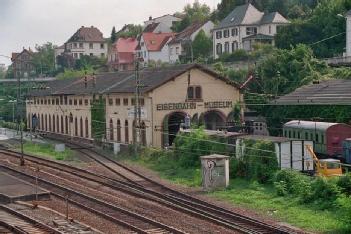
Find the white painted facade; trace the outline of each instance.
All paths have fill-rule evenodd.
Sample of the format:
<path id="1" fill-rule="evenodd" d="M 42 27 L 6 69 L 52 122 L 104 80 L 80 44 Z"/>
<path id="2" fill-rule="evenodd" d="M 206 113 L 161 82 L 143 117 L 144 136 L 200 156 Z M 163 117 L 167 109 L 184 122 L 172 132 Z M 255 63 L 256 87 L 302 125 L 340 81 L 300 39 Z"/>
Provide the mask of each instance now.
<path id="1" fill-rule="evenodd" d="M 73 58 L 78 59 L 83 55 L 94 56 L 103 58 L 107 56 L 108 48 L 107 42 L 70 42 L 66 44 L 67 51 L 68 50 L 70 50 L 73 57 Z"/>
<path id="2" fill-rule="evenodd" d="M 173 26 L 174 22 L 181 21 L 181 19 L 177 17 L 170 15 L 166 15 L 159 17 L 155 18 L 151 18 L 150 16 L 149 20 L 144 22 L 144 27 L 145 27 L 150 24 L 154 23 L 158 23 L 162 24 L 166 27 L 171 28 Z"/>
<path id="3" fill-rule="evenodd" d="M 170 62 L 169 51 L 169 47 L 168 42 L 173 39 L 171 37 L 166 44 L 158 51 L 149 51 L 146 46 L 146 44 L 143 37 L 141 37 L 140 42 L 140 47 L 139 54 L 141 58 L 143 58 L 145 67 L 149 62 L 153 61 L 156 62 L 168 63 Z"/>
<path id="4" fill-rule="evenodd" d="M 351 56 L 351 15 L 348 14 L 346 17 L 346 56 L 349 57 Z"/>
<path id="5" fill-rule="evenodd" d="M 179 61 L 179 56 L 184 53 L 184 49 L 181 42 L 177 43 L 173 43 L 169 45 L 169 51 L 170 63 L 175 63 Z M 190 35 L 190 39 L 192 43 L 193 42 L 200 31 L 203 30 L 205 33 L 207 37 L 211 38 L 212 36 L 212 31 L 215 25 L 214 24 L 212 21 L 208 21 L 198 29 Z M 190 43 L 188 42 L 182 42 L 185 43 Z"/>

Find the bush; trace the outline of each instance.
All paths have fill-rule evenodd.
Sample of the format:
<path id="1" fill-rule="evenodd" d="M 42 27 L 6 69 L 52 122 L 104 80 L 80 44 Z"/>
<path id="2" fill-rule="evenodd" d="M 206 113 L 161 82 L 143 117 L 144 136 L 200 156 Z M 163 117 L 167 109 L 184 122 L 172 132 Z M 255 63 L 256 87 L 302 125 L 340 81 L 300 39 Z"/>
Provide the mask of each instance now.
<path id="1" fill-rule="evenodd" d="M 338 179 L 337 184 L 340 188 L 342 193 L 346 193 L 344 194 L 351 196 L 351 173 L 349 173 L 339 178 L 339 181 Z"/>
<path id="2" fill-rule="evenodd" d="M 243 61 L 247 61 L 248 60 L 250 56 L 247 51 L 243 50 L 244 49 L 239 49 L 232 53 L 224 53 L 224 54 L 220 56 L 220 61 L 227 62 Z"/>
<path id="3" fill-rule="evenodd" d="M 318 177 L 312 182 L 311 187 L 311 192 L 308 196 L 304 196 L 303 199 L 306 202 L 312 202 L 319 206 L 320 206 L 321 209 L 328 208 L 329 208 L 336 205 L 336 200 L 339 198 L 340 194 L 340 188 L 337 186 L 336 179 L 333 179 L 321 177 Z"/>
<path id="4" fill-rule="evenodd" d="M 303 195 L 304 196 L 309 194 L 311 189 L 311 178 L 296 171 L 290 170 L 281 170 L 276 173 L 274 179 L 274 184 L 277 191 L 278 195 L 283 196 L 289 194 L 299 195 Z M 282 188 L 286 189 L 284 190 L 286 191 L 282 191 Z"/>

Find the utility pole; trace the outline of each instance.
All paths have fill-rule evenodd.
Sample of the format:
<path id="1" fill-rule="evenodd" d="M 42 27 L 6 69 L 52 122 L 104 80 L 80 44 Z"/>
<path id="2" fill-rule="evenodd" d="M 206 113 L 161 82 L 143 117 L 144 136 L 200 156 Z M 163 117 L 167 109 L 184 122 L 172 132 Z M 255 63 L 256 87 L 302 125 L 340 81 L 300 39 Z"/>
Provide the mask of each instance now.
<path id="1" fill-rule="evenodd" d="M 139 67 L 139 59 L 137 53 L 135 56 L 135 92 L 134 119 L 134 127 L 133 131 L 135 131 L 134 138 L 134 150 L 136 155 L 138 148 L 141 136 L 140 135 L 141 119 L 141 115 L 140 96 L 140 86 Z"/>
<path id="2" fill-rule="evenodd" d="M 20 102 L 21 94 L 21 83 L 20 76 L 17 76 L 16 65 L 17 61 L 15 60 L 13 64 L 14 77 L 15 79 L 17 78 L 18 85 L 16 105 L 17 107 L 17 118 L 18 126 L 20 131 L 20 135 L 21 153 L 20 162 L 20 166 L 24 166 L 25 165 L 23 147 L 23 135 L 22 120 L 22 116 L 20 108 L 20 105 L 19 105 L 21 101 Z"/>

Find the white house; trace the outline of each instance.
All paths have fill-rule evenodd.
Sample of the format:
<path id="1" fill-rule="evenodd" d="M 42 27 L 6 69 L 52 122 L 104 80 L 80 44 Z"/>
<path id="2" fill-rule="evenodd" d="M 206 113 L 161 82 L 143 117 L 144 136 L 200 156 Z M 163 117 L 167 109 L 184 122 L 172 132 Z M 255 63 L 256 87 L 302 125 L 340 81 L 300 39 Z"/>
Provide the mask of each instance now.
<path id="1" fill-rule="evenodd" d="M 238 49 L 244 49 L 248 51 L 252 50 L 255 43 L 268 43 L 274 45 L 274 37 L 279 27 L 289 24 L 289 21 L 283 17 L 280 13 L 276 12 L 269 13 L 265 13 L 258 10 L 251 4 L 246 4 L 237 7 L 223 20 L 220 23 L 213 31 L 214 54 L 214 58 L 218 58 L 222 53 L 231 53 Z"/>
<path id="2" fill-rule="evenodd" d="M 140 38 L 140 41 L 138 46 L 137 49 L 139 56 L 143 61 L 145 66 L 146 65 L 152 61 L 160 63 L 160 62 L 164 63 L 168 63 L 170 62 L 169 55 L 169 48 L 168 43 L 173 39 L 174 35 L 174 33 L 143 33 Z"/>
<path id="3" fill-rule="evenodd" d="M 90 27 L 86 27 L 82 26 L 82 27 L 78 29 L 76 33 L 74 33 L 72 37 L 62 46 L 58 48 L 55 52 L 55 56 L 65 53 L 71 54 L 74 59 L 78 59 L 84 55 L 100 57 L 107 57 L 108 47 L 107 42 L 104 38 L 100 30 L 92 26 Z"/>
<path id="4" fill-rule="evenodd" d="M 346 17 L 346 43 L 347 41 L 346 48 L 346 57 L 350 57 L 351 55 L 351 10 L 347 12 Z"/>
<path id="5" fill-rule="evenodd" d="M 212 37 L 211 31 L 212 31 L 214 27 L 214 23 L 211 21 L 206 21 L 208 22 L 199 23 L 195 23 L 191 25 L 181 32 L 176 35 L 169 43 L 169 53 L 170 61 L 171 63 L 175 63 L 179 61 L 180 60 L 180 56 L 185 55 L 184 47 L 188 44 L 188 45 L 193 42 L 195 38 L 202 29 L 208 37 Z"/>
<path id="6" fill-rule="evenodd" d="M 152 16 L 149 17 L 149 20 L 145 21 L 144 24 L 144 28 L 148 27 L 147 26 L 152 24 L 157 25 L 160 27 L 158 28 L 163 30 L 161 31 L 160 32 L 164 33 L 168 32 L 172 32 L 171 28 L 175 23 L 176 22 L 181 21 L 181 18 L 168 14 L 163 16 L 155 18 L 152 18 Z M 159 31 L 154 30 L 156 31 L 147 31 L 150 32 L 159 32 Z"/>

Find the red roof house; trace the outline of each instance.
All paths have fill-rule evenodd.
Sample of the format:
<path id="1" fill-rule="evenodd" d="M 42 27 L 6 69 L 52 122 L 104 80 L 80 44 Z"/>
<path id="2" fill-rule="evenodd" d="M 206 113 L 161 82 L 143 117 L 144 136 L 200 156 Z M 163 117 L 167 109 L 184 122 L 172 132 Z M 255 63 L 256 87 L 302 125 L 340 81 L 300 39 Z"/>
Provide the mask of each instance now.
<path id="1" fill-rule="evenodd" d="M 130 70 L 134 69 L 134 59 L 136 48 L 138 44 L 138 43 L 137 39 L 133 38 L 119 38 L 112 46 L 112 48 L 108 57 L 108 64 L 112 71 L 113 70 L 123 71 L 126 70 Z"/>

